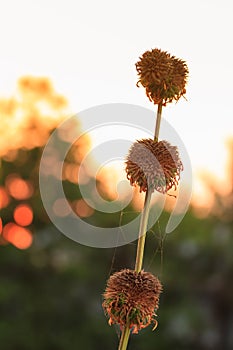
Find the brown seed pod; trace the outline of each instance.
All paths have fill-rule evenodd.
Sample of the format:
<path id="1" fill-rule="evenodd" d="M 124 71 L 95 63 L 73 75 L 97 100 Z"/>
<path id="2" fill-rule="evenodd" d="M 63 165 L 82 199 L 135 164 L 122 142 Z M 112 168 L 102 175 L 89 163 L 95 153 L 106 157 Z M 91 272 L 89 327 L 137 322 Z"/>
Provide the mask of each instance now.
<path id="1" fill-rule="evenodd" d="M 178 101 L 186 92 L 185 86 L 187 81 L 188 71 L 188 67 L 184 61 L 173 56 L 166 52 L 159 49 L 152 49 L 151 51 L 147 51 L 141 56 L 139 61 L 136 64 L 136 69 L 138 73 L 139 79 L 137 83 L 138 87 L 140 83 L 146 90 L 146 93 L 150 101 L 152 101 L 156 104 L 162 103 L 165 107 L 167 103 L 174 101 L 172 100 Z"/>
<path id="2" fill-rule="evenodd" d="M 157 277 L 150 273 L 142 271 L 138 273 L 133 270 L 125 269 L 111 275 L 107 282 L 107 286 L 103 296 L 104 297 L 103 306 L 106 314 L 109 318 L 109 324 L 119 324 L 121 328 L 128 326 L 133 329 L 133 333 L 138 333 L 139 330 L 148 326 L 149 324 L 154 323 L 156 328 L 157 323 L 156 318 L 156 311 L 159 305 L 159 297 L 163 287 Z"/>
<path id="3" fill-rule="evenodd" d="M 138 185 L 140 188 L 140 192 L 144 191 L 145 192 L 150 188 L 164 194 L 173 188 L 176 190 L 180 176 L 180 172 L 184 169 L 176 146 L 172 146 L 166 141 L 160 141 L 158 142 L 151 139 L 143 139 L 135 142 L 130 149 L 127 156 L 126 167 L 127 178 L 130 182 L 131 185 Z"/>

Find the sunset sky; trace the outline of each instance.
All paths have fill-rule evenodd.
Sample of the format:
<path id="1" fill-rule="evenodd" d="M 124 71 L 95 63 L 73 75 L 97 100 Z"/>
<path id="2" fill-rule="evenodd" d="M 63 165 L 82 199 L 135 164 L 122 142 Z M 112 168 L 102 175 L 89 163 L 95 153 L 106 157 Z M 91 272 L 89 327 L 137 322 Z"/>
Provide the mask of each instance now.
<path id="1" fill-rule="evenodd" d="M 233 26 L 232 22 L 233 4 L 231 0 L 163 1 L 149 0 L 109 1 L 105 0 L 93 1 L 58 0 L 38 1 L 25 0 L 17 1 L 10 0 L 2 3 L 0 17 L 0 40 L 1 44 L 0 67 L 0 97 L 8 97 L 15 93 L 17 80 L 23 75 L 44 76 L 49 78 L 57 91 L 68 99 L 71 113 L 77 113 L 87 108 L 105 103 L 120 102 L 135 104 L 151 109 L 155 108 L 147 98 L 143 89 L 136 87 L 137 78 L 135 63 L 144 51 L 157 47 L 187 61 L 190 73 L 187 89 L 187 101 L 183 99 L 165 108 L 163 116 L 177 131 L 187 148 L 195 173 L 203 169 L 213 173 L 223 179 L 226 168 L 227 153 L 226 140 L 232 137 L 232 107 L 233 55 L 232 40 Z"/>

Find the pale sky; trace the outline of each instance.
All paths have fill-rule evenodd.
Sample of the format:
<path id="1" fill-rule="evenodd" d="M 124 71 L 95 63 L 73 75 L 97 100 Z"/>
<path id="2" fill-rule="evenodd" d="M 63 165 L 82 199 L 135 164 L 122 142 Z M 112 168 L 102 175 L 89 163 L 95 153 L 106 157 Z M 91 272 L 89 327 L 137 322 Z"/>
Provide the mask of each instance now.
<path id="1" fill-rule="evenodd" d="M 233 23 L 232 19 L 233 5 L 232 0 L 202 0 L 190 1 L 180 0 L 156 1 L 120 0 L 116 1 L 104 0 L 93 1 L 67 0 L 20 0 L 1 1 L 0 17 L 0 97 L 14 94 L 18 78 L 24 75 L 46 76 L 50 78 L 56 90 L 68 99 L 72 113 L 77 113 L 87 108 L 105 103 L 118 102 L 130 103 L 153 109 L 153 105 L 147 98 L 143 88 L 136 88 L 137 77 L 135 64 L 142 53 L 157 47 L 187 61 L 190 73 L 187 88 L 187 101 L 182 100 L 165 108 L 163 116 L 177 131 L 185 144 L 191 159 L 194 171 L 204 168 L 223 178 L 226 159 L 226 139 L 233 136 L 232 107 L 233 83 L 233 52 L 232 43 Z"/>

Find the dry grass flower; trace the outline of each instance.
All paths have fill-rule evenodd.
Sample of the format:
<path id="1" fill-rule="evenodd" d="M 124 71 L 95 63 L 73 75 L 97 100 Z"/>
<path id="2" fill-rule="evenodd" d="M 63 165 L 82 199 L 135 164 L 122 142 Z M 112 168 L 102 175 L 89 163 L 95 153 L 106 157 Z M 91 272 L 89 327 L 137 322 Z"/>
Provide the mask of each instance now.
<path id="1" fill-rule="evenodd" d="M 161 193 L 165 193 L 174 188 L 176 191 L 180 176 L 180 172 L 184 169 L 176 146 L 172 146 L 168 141 L 160 141 L 158 142 L 151 139 L 143 139 L 135 142 L 131 147 L 128 154 L 126 164 L 126 169 L 127 177 L 131 185 L 138 185 L 140 188 L 140 192 L 144 191 L 145 193 L 150 187 L 153 191 L 155 190 Z"/>
<path id="2" fill-rule="evenodd" d="M 186 62 L 171 55 L 165 51 L 161 51 L 160 49 L 153 49 L 150 51 L 146 51 L 139 60 L 136 64 L 136 69 L 138 73 L 139 77 L 137 84 L 138 87 L 140 83 L 146 90 L 146 93 L 150 101 L 152 101 L 156 104 L 162 103 L 165 107 L 167 103 L 174 101 L 172 100 L 178 101 L 186 92 L 185 87 L 187 80 L 188 70 Z"/>
<path id="3" fill-rule="evenodd" d="M 150 273 L 142 271 L 138 273 L 133 270 L 125 269 L 111 275 L 107 283 L 107 286 L 103 296 L 104 296 L 103 307 L 109 318 L 109 324 L 120 324 L 121 329 L 127 326 L 131 329 L 133 329 L 133 333 L 138 333 L 138 331 L 152 323 L 157 327 L 156 314 L 159 304 L 159 297 L 163 287 L 157 277 Z"/>

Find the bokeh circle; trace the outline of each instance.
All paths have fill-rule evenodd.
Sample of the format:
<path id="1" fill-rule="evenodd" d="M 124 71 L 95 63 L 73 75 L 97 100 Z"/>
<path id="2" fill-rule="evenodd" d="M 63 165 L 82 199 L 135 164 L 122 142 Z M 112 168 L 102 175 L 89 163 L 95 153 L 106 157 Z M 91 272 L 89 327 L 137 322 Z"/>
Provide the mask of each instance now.
<path id="1" fill-rule="evenodd" d="M 155 125 L 155 112 L 140 106 L 122 103 L 114 103 L 95 106 L 66 119 L 51 135 L 44 149 L 40 163 L 39 180 L 41 197 L 45 209 L 51 221 L 64 235 L 77 242 L 86 246 L 107 248 L 125 245 L 137 239 L 140 220 L 140 214 L 126 224 L 120 224 L 116 227 L 107 227 L 104 216 L 122 212 L 132 199 L 132 194 L 123 197 L 124 189 L 127 184 L 121 181 L 117 187 L 118 198 L 111 202 L 101 197 L 95 181 L 86 186 L 79 181 L 79 173 L 88 166 L 93 158 L 93 151 L 97 152 L 102 155 L 101 164 L 95 165 L 92 161 L 92 166 L 85 175 L 95 179 L 101 167 L 116 160 L 120 160 L 123 166 L 125 158 L 129 148 L 136 139 L 147 138 L 152 138 Z M 77 191 L 80 191 L 82 198 L 93 210 L 103 212 L 103 224 L 101 228 L 93 221 L 89 223 L 80 217 L 72 210 L 64 192 L 62 181 L 62 174 L 64 161 L 72 145 L 84 135 L 93 133 L 103 135 L 98 142 L 83 158 L 77 174 Z M 159 140 L 165 140 L 178 147 L 184 170 L 181 175 L 180 184 L 175 206 L 170 215 L 166 228 L 166 233 L 172 232 L 182 220 L 189 206 L 192 188 L 192 176 L 191 163 L 186 148 L 177 132 L 166 120 L 162 119 Z M 151 207 L 148 224 L 148 230 L 153 226 L 160 216 L 165 204 L 166 194 L 158 206 L 155 205 Z M 69 141 L 63 143 L 59 135 L 69 132 Z M 84 126 L 80 132 L 80 118 Z M 66 215 L 57 215 L 58 211 Z M 53 211 L 56 203 L 57 210 Z M 90 179 L 86 179 L 87 184 Z"/>

